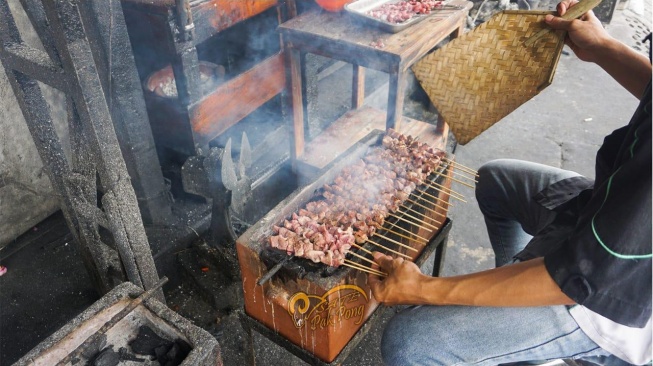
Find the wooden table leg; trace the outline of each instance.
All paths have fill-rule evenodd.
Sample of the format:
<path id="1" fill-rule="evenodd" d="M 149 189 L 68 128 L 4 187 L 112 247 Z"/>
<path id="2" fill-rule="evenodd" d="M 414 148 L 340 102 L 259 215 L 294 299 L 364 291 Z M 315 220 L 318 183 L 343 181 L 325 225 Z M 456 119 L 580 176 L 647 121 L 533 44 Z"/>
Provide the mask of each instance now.
<path id="1" fill-rule="evenodd" d="M 406 73 L 401 71 L 389 74 L 389 91 L 386 126 L 386 129 L 392 128 L 398 130 L 400 126 L 404 102 L 405 92 Z"/>
<path id="2" fill-rule="evenodd" d="M 291 145 L 291 158 L 294 166 L 297 158 L 303 154 L 304 150 L 304 114 L 302 90 L 301 69 L 301 64 L 299 51 L 286 44 L 284 48 L 286 60 L 286 73 L 287 93 L 290 99 L 290 103 L 285 104 L 292 109 L 285 114 L 289 120 L 289 127 L 292 132 Z"/>
<path id="3" fill-rule="evenodd" d="M 363 105 L 365 96 L 365 68 L 357 65 L 353 65 L 352 95 L 352 109 L 358 109 Z"/>

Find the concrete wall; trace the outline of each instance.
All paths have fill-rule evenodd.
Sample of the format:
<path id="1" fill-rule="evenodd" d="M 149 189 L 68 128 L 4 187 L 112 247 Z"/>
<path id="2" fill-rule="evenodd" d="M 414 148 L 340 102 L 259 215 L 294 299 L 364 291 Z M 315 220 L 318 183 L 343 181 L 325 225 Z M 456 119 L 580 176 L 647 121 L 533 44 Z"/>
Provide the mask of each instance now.
<path id="1" fill-rule="evenodd" d="M 58 203 L 42 163 L 6 75 L 4 68 L 0 67 L 0 249 L 3 248 L 17 237 L 54 212 L 58 209 Z M 62 93 L 42 84 L 42 91 L 52 110 L 52 117 L 67 154 L 70 157 L 65 106 L 65 101 Z M 42 46 L 17 0 L 8 0 L 14 14 L 24 41 L 31 46 L 42 49 Z"/>

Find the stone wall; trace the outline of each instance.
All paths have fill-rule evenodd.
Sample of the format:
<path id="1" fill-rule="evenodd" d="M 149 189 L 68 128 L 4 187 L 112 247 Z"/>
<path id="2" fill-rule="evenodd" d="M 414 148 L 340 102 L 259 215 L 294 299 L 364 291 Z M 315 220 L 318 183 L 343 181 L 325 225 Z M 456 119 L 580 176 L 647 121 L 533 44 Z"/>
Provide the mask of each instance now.
<path id="1" fill-rule="evenodd" d="M 58 203 L 42 163 L 6 75 L 4 68 L 0 67 L 0 249 L 11 243 L 14 239 L 57 210 Z M 41 85 L 44 95 L 50 106 L 54 122 L 57 127 L 57 132 L 64 143 L 64 148 L 69 155 L 68 135 L 64 97 L 62 93 L 45 85 Z M 17 0 L 8 0 L 17 21 L 23 40 L 31 46 L 42 49 L 42 46 Z"/>

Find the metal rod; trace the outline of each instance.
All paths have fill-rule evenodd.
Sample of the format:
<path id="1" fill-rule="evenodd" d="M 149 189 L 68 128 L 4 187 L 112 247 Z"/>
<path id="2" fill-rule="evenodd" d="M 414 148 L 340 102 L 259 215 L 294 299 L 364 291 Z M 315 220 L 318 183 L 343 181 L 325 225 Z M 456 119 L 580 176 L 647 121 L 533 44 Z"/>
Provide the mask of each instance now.
<path id="1" fill-rule="evenodd" d="M 124 308 L 103 325 L 99 330 L 89 337 L 83 342 L 72 352 L 56 364 L 56 366 L 63 366 L 67 364 L 72 360 L 79 357 L 91 344 L 95 344 L 101 336 L 114 326 L 121 320 L 130 313 L 138 306 L 156 294 L 159 289 L 168 281 L 167 277 L 164 277 L 151 288 L 134 299 Z"/>
<path id="2" fill-rule="evenodd" d="M 268 281 L 287 263 L 292 259 L 295 257 L 291 255 L 287 255 L 284 259 L 280 261 L 276 264 L 265 274 L 257 280 L 257 285 L 262 285 Z"/>

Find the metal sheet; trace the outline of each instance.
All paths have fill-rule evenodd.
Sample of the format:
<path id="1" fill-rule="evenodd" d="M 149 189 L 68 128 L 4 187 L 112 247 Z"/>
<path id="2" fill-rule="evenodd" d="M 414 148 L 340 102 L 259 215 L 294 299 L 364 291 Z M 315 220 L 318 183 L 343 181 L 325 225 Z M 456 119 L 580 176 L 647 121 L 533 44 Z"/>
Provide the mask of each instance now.
<path id="1" fill-rule="evenodd" d="M 368 12 L 381 6 L 387 4 L 392 4 L 397 3 L 401 0 L 359 0 L 348 4 L 344 8 L 347 13 L 359 20 L 388 32 L 397 33 L 431 16 L 438 14 L 439 9 L 440 10 L 462 9 L 464 7 L 452 5 L 447 5 L 444 1 L 442 6 L 432 10 L 430 14 L 417 15 L 406 21 L 401 23 L 392 23 L 370 16 Z"/>

